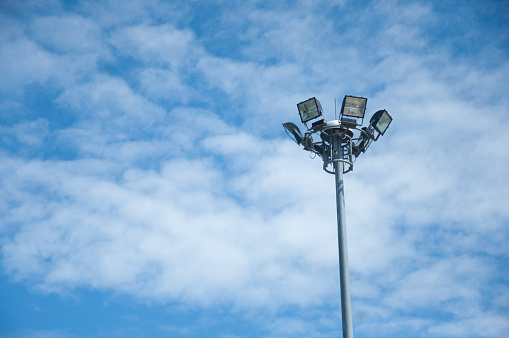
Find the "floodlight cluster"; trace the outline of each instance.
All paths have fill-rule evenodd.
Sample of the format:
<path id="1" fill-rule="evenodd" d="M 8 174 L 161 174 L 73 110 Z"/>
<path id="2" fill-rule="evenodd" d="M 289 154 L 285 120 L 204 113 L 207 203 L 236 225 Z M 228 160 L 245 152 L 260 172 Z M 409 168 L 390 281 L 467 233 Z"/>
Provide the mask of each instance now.
<path id="1" fill-rule="evenodd" d="M 331 140 L 333 133 L 339 136 L 341 142 L 341 146 L 345 149 L 343 162 L 346 162 L 350 167 L 346 172 L 353 169 L 353 161 L 362 153 L 364 153 L 373 141 L 377 141 L 380 136 L 384 135 L 392 120 L 392 118 L 386 110 L 379 110 L 373 114 L 367 127 L 362 127 L 367 104 L 367 98 L 348 95 L 343 98 L 339 120 L 327 122 L 324 116 L 320 102 L 314 97 L 297 104 L 299 116 L 307 131 L 303 135 L 298 126 L 291 122 L 287 122 L 282 125 L 289 137 L 299 145 L 302 145 L 304 149 L 313 153 L 321 157 L 324 161 L 324 170 L 328 172 L 327 166 L 332 163 L 331 146 Z M 314 140 L 318 135 L 320 140 Z M 307 126 L 310 121 L 311 126 Z"/>

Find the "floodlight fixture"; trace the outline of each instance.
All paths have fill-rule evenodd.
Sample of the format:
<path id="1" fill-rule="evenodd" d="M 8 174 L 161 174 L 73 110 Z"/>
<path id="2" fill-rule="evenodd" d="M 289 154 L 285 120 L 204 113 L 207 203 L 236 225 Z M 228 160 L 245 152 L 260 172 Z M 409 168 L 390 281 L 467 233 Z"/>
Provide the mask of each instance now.
<path id="1" fill-rule="evenodd" d="M 367 102 L 367 98 L 351 96 L 346 94 L 343 101 L 341 111 L 342 116 L 348 116 L 363 119 L 364 117 Z"/>
<path id="2" fill-rule="evenodd" d="M 385 132 L 392 121 L 392 117 L 390 116 L 386 110 L 380 110 L 375 113 L 374 114 L 370 120 L 370 125 L 380 134 L 376 137 L 375 141 L 377 140 L 380 135 L 384 135 Z"/>
<path id="3" fill-rule="evenodd" d="M 353 145 L 352 150 L 353 155 L 357 158 L 360 154 L 365 152 L 369 146 L 371 142 L 372 139 L 374 139 L 372 133 L 373 128 L 363 127 L 360 136 L 355 145 Z"/>
<path id="4" fill-rule="evenodd" d="M 285 131 L 289 137 L 299 145 L 302 143 L 303 137 L 301 132 L 299 128 L 294 124 L 290 122 L 288 122 L 283 124 Z"/>
<path id="5" fill-rule="evenodd" d="M 297 105 L 299 113 L 302 123 L 305 123 L 313 119 L 323 116 L 323 111 L 320 102 L 314 97 L 309 99 L 298 104 Z"/>

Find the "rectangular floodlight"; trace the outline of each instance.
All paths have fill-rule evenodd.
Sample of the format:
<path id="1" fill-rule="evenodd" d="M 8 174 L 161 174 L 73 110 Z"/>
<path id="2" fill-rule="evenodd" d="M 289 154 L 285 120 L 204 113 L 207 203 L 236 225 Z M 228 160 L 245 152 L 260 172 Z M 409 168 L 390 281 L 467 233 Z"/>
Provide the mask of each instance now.
<path id="1" fill-rule="evenodd" d="M 392 117 L 390 116 L 386 110 L 382 110 L 378 115 L 378 119 L 375 121 L 374 128 L 383 136 L 385 132 L 392 121 Z"/>
<path id="2" fill-rule="evenodd" d="M 323 113 L 322 108 L 320 103 L 315 97 L 309 99 L 298 104 L 297 105 L 299 113 L 302 123 L 306 123 L 306 122 L 319 117 L 323 115 Z"/>
<path id="3" fill-rule="evenodd" d="M 346 95 L 343 101 L 341 111 L 342 116 L 349 116 L 363 119 L 366 107 L 367 99 L 368 98 L 358 97 Z"/>

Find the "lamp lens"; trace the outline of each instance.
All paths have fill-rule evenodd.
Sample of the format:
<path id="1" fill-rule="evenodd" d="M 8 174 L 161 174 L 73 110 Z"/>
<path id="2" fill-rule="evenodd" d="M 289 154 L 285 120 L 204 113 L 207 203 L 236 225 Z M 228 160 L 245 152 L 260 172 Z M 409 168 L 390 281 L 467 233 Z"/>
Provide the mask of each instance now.
<path id="1" fill-rule="evenodd" d="M 297 138 L 297 136 L 294 131 L 292 131 L 285 129 L 287 130 L 285 130 L 287 134 L 292 140 L 298 144 L 300 144 L 301 141 Z"/>
<path id="2" fill-rule="evenodd" d="M 303 138 L 301 133 L 298 127 L 294 124 L 290 122 L 288 122 L 283 124 L 285 131 L 290 138 L 298 144 L 300 145 L 302 141 Z"/>
<path id="3" fill-rule="evenodd" d="M 385 110 L 376 124 L 376 129 L 383 135 L 388 127 L 392 120 L 392 119 L 386 111 Z"/>
<path id="4" fill-rule="evenodd" d="M 345 96 L 343 105 L 342 114 L 346 116 L 350 116 L 359 118 L 363 118 L 364 116 L 366 106 L 367 98 L 349 96 Z"/>

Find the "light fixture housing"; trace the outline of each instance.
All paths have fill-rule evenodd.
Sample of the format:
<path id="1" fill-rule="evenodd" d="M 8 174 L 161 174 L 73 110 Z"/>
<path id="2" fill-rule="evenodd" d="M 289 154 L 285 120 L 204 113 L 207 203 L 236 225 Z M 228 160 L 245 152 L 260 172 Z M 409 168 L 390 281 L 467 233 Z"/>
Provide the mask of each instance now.
<path id="1" fill-rule="evenodd" d="M 372 139 L 374 139 L 372 132 L 373 129 L 370 127 L 363 127 L 361 133 L 357 142 L 353 146 L 352 152 L 355 157 L 357 158 L 360 154 L 365 152 L 369 146 L 371 142 Z"/>
<path id="2" fill-rule="evenodd" d="M 363 119 L 364 117 L 367 102 L 367 98 L 351 96 L 346 94 L 343 101 L 341 111 L 341 116 L 348 116 Z"/>
<path id="3" fill-rule="evenodd" d="M 380 135 L 384 135 L 385 132 L 389 126 L 392 121 L 392 117 L 390 116 L 386 110 L 380 110 L 376 112 L 373 115 L 370 120 L 370 124 L 378 133 L 378 134 L 374 140 L 377 141 L 380 136 Z"/>
<path id="4" fill-rule="evenodd" d="M 303 137 L 301 132 L 299 128 L 294 124 L 290 122 L 288 122 L 283 124 L 285 131 L 289 137 L 299 145 L 302 143 Z"/>
<path id="5" fill-rule="evenodd" d="M 316 118 L 322 117 L 323 115 L 323 111 L 320 102 L 314 97 L 309 99 L 298 104 L 297 105 L 299 113 L 302 123 L 305 123 Z"/>
<path id="6" fill-rule="evenodd" d="M 376 131 L 378 131 L 383 136 L 385 132 L 392 121 L 392 117 L 390 116 L 386 110 L 380 110 L 375 113 L 374 114 L 370 120 L 370 123 Z"/>

